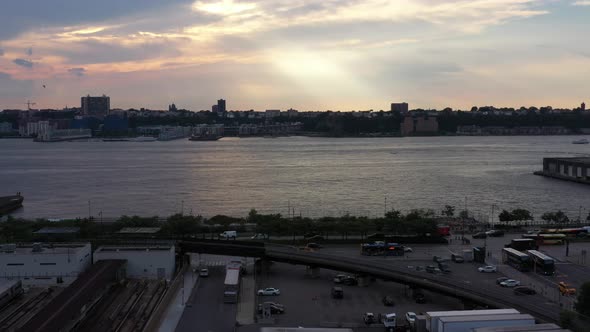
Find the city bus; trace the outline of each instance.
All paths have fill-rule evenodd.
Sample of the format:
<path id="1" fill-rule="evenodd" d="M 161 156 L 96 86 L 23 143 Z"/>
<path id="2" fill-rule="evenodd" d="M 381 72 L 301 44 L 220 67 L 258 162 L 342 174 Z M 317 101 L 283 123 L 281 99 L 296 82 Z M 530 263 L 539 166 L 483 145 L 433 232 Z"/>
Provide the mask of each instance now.
<path id="1" fill-rule="evenodd" d="M 527 253 L 531 258 L 533 265 L 533 270 L 538 273 L 545 275 L 553 275 L 555 271 L 555 263 L 554 259 L 536 250 L 528 250 Z"/>
<path id="2" fill-rule="evenodd" d="M 376 243 L 365 243 L 361 244 L 361 255 L 372 256 L 404 256 L 404 247 L 397 243 L 374 242 Z"/>
<path id="3" fill-rule="evenodd" d="M 586 236 L 588 233 L 588 229 L 583 227 L 579 227 L 581 228 L 575 228 L 553 229 L 543 229 L 542 232 L 544 234 L 563 234 L 567 236 L 568 237 L 579 237 Z"/>
<path id="4" fill-rule="evenodd" d="M 520 271 L 525 272 L 530 271 L 532 265 L 532 261 L 530 256 L 522 252 L 515 249 L 509 248 L 503 248 L 502 255 L 503 263 L 511 266 L 515 268 Z"/>
<path id="5" fill-rule="evenodd" d="M 565 243 L 566 239 L 566 235 L 564 234 L 523 234 L 522 237 L 524 238 L 528 238 L 536 240 L 538 246 L 539 245 L 561 245 Z"/>

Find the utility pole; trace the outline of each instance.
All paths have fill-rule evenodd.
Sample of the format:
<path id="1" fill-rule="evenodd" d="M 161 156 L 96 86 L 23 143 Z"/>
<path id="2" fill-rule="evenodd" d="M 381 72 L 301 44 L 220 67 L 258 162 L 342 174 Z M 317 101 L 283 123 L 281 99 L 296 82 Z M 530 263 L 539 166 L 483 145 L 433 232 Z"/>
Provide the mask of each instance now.
<path id="1" fill-rule="evenodd" d="M 88 210 L 89 222 L 91 219 L 91 202 L 92 201 L 88 200 Z"/>
<path id="2" fill-rule="evenodd" d="M 183 215 L 184 207 L 184 200 L 182 200 L 181 203 L 181 215 Z"/>
<path id="3" fill-rule="evenodd" d="M 387 198 L 385 195 L 384 200 L 384 216 L 386 215 L 387 211 Z"/>

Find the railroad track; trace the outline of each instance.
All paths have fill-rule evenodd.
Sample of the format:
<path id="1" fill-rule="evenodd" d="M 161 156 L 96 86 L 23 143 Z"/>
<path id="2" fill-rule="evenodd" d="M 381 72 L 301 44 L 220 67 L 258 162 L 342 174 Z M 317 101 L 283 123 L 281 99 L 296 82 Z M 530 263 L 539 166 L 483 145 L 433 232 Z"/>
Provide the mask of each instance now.
<path id="1" fill-rule="evenodd" d="M 0 324 L 0 331 L 11 331 L 17 328 L 17 323 L 22 325 L 29 319 L 22 319 L 25 317 L 33 311 L 33 310 L 38 309 L 39 305 L 44 302 L 53 292 L 53 289 L 46 289 L 39 294 L 32 298 L 27 300 L 6 316 L 1 319 Z"/>

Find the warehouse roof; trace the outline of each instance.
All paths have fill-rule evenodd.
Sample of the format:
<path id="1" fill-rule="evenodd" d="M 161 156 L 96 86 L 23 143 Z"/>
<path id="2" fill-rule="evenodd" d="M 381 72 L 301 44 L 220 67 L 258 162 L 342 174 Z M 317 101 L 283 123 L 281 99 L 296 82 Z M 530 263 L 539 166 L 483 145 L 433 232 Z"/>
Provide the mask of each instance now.
<path id="1" fill-rule="evenodd" d="M 79 233 L 80 229 L 79 227 L 44 227 L 34 232 L 34 234 L 75 234 Z"/>
<path id="2" fill-rule="evenodd" d="M 154 234 L 160 231 L 162 229 L 159 227 L 125 227 L 118 231 L 118 233 L 123 234 Z"/>

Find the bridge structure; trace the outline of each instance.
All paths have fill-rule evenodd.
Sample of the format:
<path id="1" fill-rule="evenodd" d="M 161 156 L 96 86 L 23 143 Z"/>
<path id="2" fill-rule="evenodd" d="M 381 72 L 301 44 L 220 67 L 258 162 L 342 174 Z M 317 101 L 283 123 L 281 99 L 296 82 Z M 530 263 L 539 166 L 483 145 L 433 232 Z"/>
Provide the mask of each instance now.
<path id="1" fill-rule="evenodd" d="M 189 253 L 201 253 L 248 257 L 256 257 L 264 260 L 309 266 L 313 268 L 322 268 L 370 276 L 403 284 L 416 288 L 420 288 L 460 299 L 466 302 L 492 308 L 513 308 L 532 315 L 542 322 L 558 323 L 561 309 L 557 303 L 548 302 L 540 296 L 507 296 L 506 289 L 487 289 L 477 284 L 477 280 L 467 283 L 452 277 L 439 277 L 435 275 L 411 270 L 404 266 L 398 266 L 386 264 L 361 258 L 325 254 L 317 252 L 304 252 L 288 246 L 266 245 L 262 242 L 242 241 L 178 241 L 178 248 L 182 254 Z"/>

